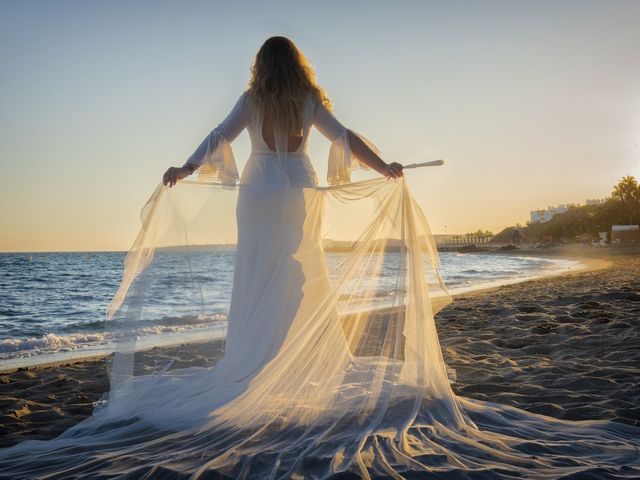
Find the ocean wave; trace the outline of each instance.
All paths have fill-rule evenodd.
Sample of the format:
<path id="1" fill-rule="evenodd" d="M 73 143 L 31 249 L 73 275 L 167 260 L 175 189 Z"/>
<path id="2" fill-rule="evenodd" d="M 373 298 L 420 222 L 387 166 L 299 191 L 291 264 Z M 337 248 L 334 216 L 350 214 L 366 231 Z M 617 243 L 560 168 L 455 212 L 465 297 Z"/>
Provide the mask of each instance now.
<path id="1" fill-rule="evenodd" d="M 102 346 L 106 347 L 114 341 L 118 332 L 117 325 L 105 324 L 106 328 L 102 331 L 63 334 L 55 333 L 48 333 L 38 337 L 22 338 L 9 338 L 0 340 L 0 359 L 4 359 L 25 356 L 41 355 L 85 349 L 89 347 Z M 146 321 L 139 323 L 132 332 L 137 338 L 142 339 L 170 334 L 193 334 L 210 330 L 218 331 L 226 325 L 227 316 L 221 313 L 189 316 L 191 322 L 187 322 L 182 318 L 162 318 L 157 321 Z M 94 325 L 99 322 L 90 322 Z"/>
<path id="2" fill-rule="evenodd" d="M 26 339 L 5 339 L 0 341 L 0 354 L 4 354 L 14 352 L 36 350 L 54 350 L 56 351 L 77 349 L 84 345 L 97 344 L 102 343 L 105 337 L 105 333 L 84 333 L 64 335 L 58 335 L 53 333 L 49 333 L 40 337 L 34 337 Z"/>

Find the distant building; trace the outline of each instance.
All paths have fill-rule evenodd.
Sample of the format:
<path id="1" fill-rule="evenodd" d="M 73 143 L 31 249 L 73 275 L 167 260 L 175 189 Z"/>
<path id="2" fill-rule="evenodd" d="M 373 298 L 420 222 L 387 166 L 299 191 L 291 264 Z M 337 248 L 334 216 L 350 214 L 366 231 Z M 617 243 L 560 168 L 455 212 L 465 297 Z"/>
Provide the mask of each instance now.
<path id="1" fill-rule="evenodd" d="M 554 216 L 563 213 L 567 212 L 570 206 L 579 206 L 575 204 L 564 204 L 556 207 L 549 207 L 546 209 L 538 209 L 530 212 L 530 219 L 531 223 L 542 223 L 550 221 Z M 586 206 L 601 205 L 605 203 L 607 199 L 586 199 L 585 204 Z"/>
<path id="2" fill-rule="evenodd" d="M 640 245 L 640 225 L 612 225 L 611 232 L 611 245 Z"/>
<path id="3" fill-rule="evenodd" d="M 554 216 L 568 211 L 568 205 L 562 205 L 557 207 L 550 207 L 545 210 L 538 209 L 530 212 L 531 223 L 542 223 L 550 221 Z"/>
<path id="4" fill-rule="evenodd" d="M 608 241 L 609 237 L 609 232 L 603 231 L 605 232 L 599 232 L 599 242 L 597 242 L 601 245 L 605 245 Z"/>
<path id="5" fill-rule="evenodd" d="M 455 245 L 482 244 L 490 242 L 494 238 L 493 235 L 483 235 L 481 236 L 473 234 L 435 234 L 433 235 L 436 245 Z"/>

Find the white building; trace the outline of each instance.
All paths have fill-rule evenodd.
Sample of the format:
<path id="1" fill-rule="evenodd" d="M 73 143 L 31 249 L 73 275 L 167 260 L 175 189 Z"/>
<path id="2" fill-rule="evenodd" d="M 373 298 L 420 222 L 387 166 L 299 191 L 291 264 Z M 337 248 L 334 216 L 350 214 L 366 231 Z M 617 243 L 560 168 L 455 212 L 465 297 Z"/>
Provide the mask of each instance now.
<path id="1" fill-rule="evenodd" d="M 563 205 L 556 207 L 550 207 L 545 210 L 538 209 L 530 212 L 531 223 L 542 223 L 550 221 L 555 215 L 567 212 L 569 206 Z"/>
<path id="2" fill-rule="evenodd" d="M 555 215 L 559 214 L 564 213 L 568 210 L 570 206 L 579 206 L 575 204 L 564 204 L 556 207 L 548 207 L 546 210 L 540 209 L 535 210 L 530 212 L 530 219 L 531 223 L 542 223 L 550 221 Z M 597 205 L 601 205 L 605 203 L 607 199 L 586 199 L 585 204 L 586 206 Z"/>
<path id="3" fill-rule="evenodd" d="M 599 232 L 599 239 L 597 243 L 602 246 L 606 244 L 608 239 L 608 232 L 604 231 L 605 232 Z"/>
<path id="4" fill-rule="evenodd" d="M 435 234 L 433 235 L 436 245 L 447 245 L 460 244 L 464 245 L 473 244 L 482 244 L 490 242 L 494 237 L 493 235 L 484 235 L 480 236 L 473 234 Z"/>

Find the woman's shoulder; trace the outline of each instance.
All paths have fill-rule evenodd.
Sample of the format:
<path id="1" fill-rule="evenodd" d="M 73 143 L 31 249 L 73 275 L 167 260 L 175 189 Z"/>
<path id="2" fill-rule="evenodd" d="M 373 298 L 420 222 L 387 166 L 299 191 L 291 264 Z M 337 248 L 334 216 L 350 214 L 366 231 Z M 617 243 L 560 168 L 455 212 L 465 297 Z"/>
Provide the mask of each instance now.
<path id="1" fill-rule="evenodd" d="M 326 107 L 326 106 L 321 97 L 317 92 L 309 91 L 307 95 L 307 103 L 309 104 L 311 112 L 317 112 L 319 108 Z"/>
<path id="2" fill-rule="evenodd" d="M 254 102 L 252 101 L 251 94 L 249 89 L 245 89 L 240 95 L 237 101 L 236 105 L 242 109 L 245 114 L 253 115 L 253 110 Z"/>

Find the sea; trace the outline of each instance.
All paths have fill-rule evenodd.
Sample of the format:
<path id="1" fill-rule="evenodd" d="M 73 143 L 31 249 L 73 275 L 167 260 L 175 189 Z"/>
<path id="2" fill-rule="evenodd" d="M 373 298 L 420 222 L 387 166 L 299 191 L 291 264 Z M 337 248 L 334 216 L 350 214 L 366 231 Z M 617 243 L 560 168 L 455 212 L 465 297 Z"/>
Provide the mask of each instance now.
<path id="1" fill-rule="evenodd" d="M 105 325 L 106 310 L 121 282 L 125 252 L 57 252 L 53 253 L 0 253 L 0 371 L 26 366 L 108 354 L 114 347 Z M 451 294 L 516 282 L 582 268 L 582 264 L 574 260 L 538 257 L 513 253 L 499 254 L 440 252 L 440 271 Z M 213 313 L 204 320 L 208 335 L 224 337 L 233 275 L 234 254 L 231 250 L 207 254 L 207 261 L 193 262 L 194 274 L 209 287 L 208 306 Z M 189 315 L 179 319 L 167 315 L 176 300 L 160 291 L 155 291 L 152 312 L 154 327 L 141 331 L 144 343 L 150 347 L 183 340 L 191 332 L 203 332 L 203 318 Z M 387 285 L 384 281 L 379 283 L 379 297 L 383 300 L 394 287 L 392 275 Z M 327 252 L 327 260 L 330 267 L 344 259 L 344 254 Z M 166 269 L 170 275 L 171 258 L 169 254 Z"/>

